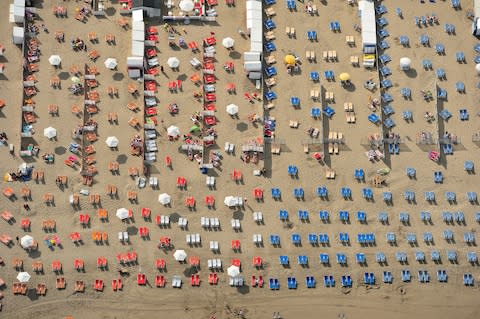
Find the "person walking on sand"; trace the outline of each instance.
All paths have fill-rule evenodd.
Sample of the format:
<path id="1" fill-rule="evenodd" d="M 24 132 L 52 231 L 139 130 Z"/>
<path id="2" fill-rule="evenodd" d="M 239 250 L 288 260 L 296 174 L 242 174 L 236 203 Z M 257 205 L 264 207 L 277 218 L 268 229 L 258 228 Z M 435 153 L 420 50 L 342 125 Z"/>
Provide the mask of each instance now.
<path id="1" fill-rule="evenodd" d="M 166 73 L 164 71 L 164 67 L 162 66 L 160 66 L 160 69 L 161 73 Z"/>

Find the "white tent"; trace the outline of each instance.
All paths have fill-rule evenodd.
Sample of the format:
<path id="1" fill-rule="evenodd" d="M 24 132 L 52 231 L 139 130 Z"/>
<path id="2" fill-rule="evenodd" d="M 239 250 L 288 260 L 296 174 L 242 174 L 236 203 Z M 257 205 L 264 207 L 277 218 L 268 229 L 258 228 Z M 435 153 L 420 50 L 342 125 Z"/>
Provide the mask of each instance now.
<path id="1" fill-rule="evenodd" d="M 180 62 L 178 58 L 174 57 L 169 57 L 167 61 L 167 65 L 171 68 L 178 68 L 180 64 Z"/>
<path id="2" fill-rule="evenodd" d="M 125 208 L 119 208 L 118 210 L 117 208 L 116 215 L 120 220 L 127 219 L 129 215 L 129 210 Z"/>
<path id="3" fill-rule="evenodd" d="M 57 133 L 56 129 L 52 127 L 48 127 L 44 129 L 44 136 L 50 139 L 51 139 L 55 137 L 56 137 Z"/>
<path id="4" fill-rule="evenodd" d="M 61 61 L 62 61 L 60 56 L 58 55 L 51 55 L 48 60 L 51 65 L 56 66 L 60 65 Z"/>
<path id="5" fill-rule="evenodd" d="M 142 21 L 143 23 L 143 10 L 132 10 L 132 21 L 134 22 L 138 22 Z"/>
<path id="6" fill-rule="evenodd" d="M 407 57 L 402 57 L 400 60 L 400 69 L 403 70 L 409 70 L 410 68 L 411 63 L 411 59 Z"/>
<path id="7" fill-rule="evenodd" d="M 238 266 L 235 266 L 234 265 L 230 266 L 227 270 L 227 272 L 228 276 L 232 277 L 236 277 L 240 274 L 240 270 Z"/>
<path id="8" fill-rule="evenodd" d="M 222 45 L 226 48 L 232 48 L 234 45 L 235 41 L 231 37 L 227 37 L 222 40 Z"/>
<path id="9" fill-rule="evenodd" d="M 193 10 L 194 8 L 194 2 L 191 0 L 181 0 L 179 4 L 179 8 L 183 11 L 184 11 L 188 12 Z"/>
<path id="10" fill-rule="evenodd" d="M 107 146 L 113 148 L 118 146 L 119 142 L 118 138 L 114 136 L 110 136 L 106 139 L 105 143 L 106 141 Z"/>
<path id="11" fill-rule="evenodd" d="M 168 205 L 171 201 L 171 197 L 170 195 L 166 193 L 163 193 L 159 195 L 158 200 L 161 204 L 166 205 Z"/>
<path id="12" fill-rule="evenodd" d="M 32 247 L 34 243 L 34 239 L 33 237 L 29 235 L 26 235 L 22 237 L 20 241 L 21 246 L 26 249 Z"/>
<path id="13" fill-rule="evenodd" d="M 185 260 L 187 257 L 187 255 L 185 251 L 183 250 L 176 250 L 173 255 L 176 261 L 185 261 Z"/>
<path id="14" fill-rule="evenodd" d="M 116 68 L 118 64 L 117 60 L 114 58 L 107 58 L 104 63 L 105 67 L 109 69 L 113 69 L 112 70 Z"/>
<path id="15" fill-rule="evenodd" d="M 167 132 L 168 136 L 176 137 L 180 135 L 180 130 L 177 126 L 173 126 L 173 125 L 167 128 Z"/>
<path id="16" fill-rule="evenodd" d="M 22 272 L 18 273 L 17 277 L 16 277 L 19 282 L 24 283 L 28 282 L 30 280 L 31 276 L 28 272 Z"/>
<path id="17" fill-rule="evenodd" d="M 14 26 L 13 28 L 12 35 L 12 39 L 14 44 L 22 44 L 24 40 L 24 34 L 25 32 L 23 27 L 18 27 Z"/>
<path id="18" fill-rule="evenodd" d="M 231 115 L 234 115 L 238 113 L 239 107 L 237 105 L 233 104 L 230 104 L 226 106 L 226 112 Z"/>
<path id="19" fill-rule="evenodd" d="M 262 62 L 260 61 L 248 61 L 244 62 L 244 70 L 247 72 L 258 72 L 262 70 Z"/>

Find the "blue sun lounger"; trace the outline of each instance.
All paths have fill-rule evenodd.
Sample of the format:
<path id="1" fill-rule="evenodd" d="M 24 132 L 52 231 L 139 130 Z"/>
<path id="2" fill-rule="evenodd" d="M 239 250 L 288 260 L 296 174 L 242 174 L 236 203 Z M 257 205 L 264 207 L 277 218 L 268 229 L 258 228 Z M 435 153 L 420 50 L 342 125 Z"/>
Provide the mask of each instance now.
<path id="1" fill-rule="evenodd" d="M 300 234 L 295 233 L 291 235 L 291 240 L 292 244 L 296 245 L 300 245 L 301 243 L 301 238 Z"/>
<path id="2" fill-rule="evenodd" d="M 279 188 L 272 188 L 271 190 L 272 198 L 276 199 L 274 200 L 279 200 L 281 197 L 281 192 Z"/>
<path id="3" fill-rule="evenodd" d="M 377 219 L 380 223 L 385 224 L 389 223 L 388 222 L 388 213 L 384 212 L 381 212 L 377 214 Z"/>
<path id="4" fill-rule="evenodd" d="M 323 253 L 319 255 L 320 261 L 322 264 L 327 265 L 330 263 L 329 260 L 329 255 L 325 253 Z"/>
<path id="5" fill-rule="evenodd" d="M 319 216 L 321 220 L 321 221 L 325 223 L 329 221 L 329 215 L 328 211 L 323 210 L 319 212 Z"/>
<path id="6" fill-rule="evenodd" d="M 274 246 L 279 246 L 280 244 L 280 236 L 275 234 L 271 234 L 269 237 L 270 244 Z"/>
<path id="7" fill-rule="evenodd" d="M 390 118 L 386 118 L 383 124 L 384 124 L 385 127 L 389 129 L 395 126 L 395 122 Z M 398 145 L 397 143 L 396 145 Z"/>
<path id="8" fill-rule="evenodd" d="M 374 273 L 369 273 L 365 272 L 364 275 L 364 283 L 367 285 L 374 285 L 375 283 L 375 277 Z"/>
<path id="9" fill-rule="evenodd" d="M 270 278 L 269 281 L 269 288 L 272 290 L 279 290 L 280 288 L 280 284 L 278 279 L 276 278 Z"/>
<path id="10" fill-rule="evenodd" d="M 314 245 L 318 245 L 318 238 L 317 234 L 311 233 L 309 233 L 308 236 L 308 240 L 310 244 L 316 246 Z"/>
<path id="11" fill-rule="evenodd" d="M 431 256 L 431 260 L 435 263 L 436 263 L 440 262 L 441 258 L 440 256 L 440 252 L 436 250 L 432 250 L 430 256 Z"/>
<path id="12" fill-rule="evenodd" d="M 452 35 L 456 34 L 455 33 L 455 25 L 451 24 L 448 24 L 448 23 L 444 25 L 444 30 L 447 34 Z"/>
<path id="13" fill-rule="evenodd" d="M 290 102 L 293 107 L 299 107 L 300 105 L 300 98 L 295 96 L 293 96 L 290 98 Z"/>
<path id="14" fill-rule="evenodd" d="M 335 111 L 332 107 L 327 105 L 323 110 L 323 112 L 327 118 L 331 118 L 335 113 Z"/>
<path id="15" fill-rule="evenodd" d="M 424 242 L 428 245 L 428 244 L 432 244 L 433 242 L 433 236 L 431 232 L 427 232 L 423 233 L 423 238 Z"/>
<path id="16" fill-rule="evenodd" d="M 385 66 L 383 66 L 380 70 L 381 75 L 384 76 L 384 77 L 392 74 L 390 68 L 389 68 Z"/>
<path id="17" fill-rule="evenodd" d="M 461 121 L 465 121 L 469 119 L 469 114 L 467 109 L 460 109 L 459 112 L 459 117 Z"/>
<path id="18" fill-rule="evenodd" d="M 267 52 L 271 52 L 276 51 L 276 47 L 274 43 L 271 40 L 270 42 L 266 42 L 264 45 L 265 51 Z"/>
<path id="19" fill-rule="evenodd" d="M 308 257 L 305 255 L 301 255 L 297 256 L 297 261 L 298 265 L 304 266 L 308 265 Z"/>
<path id="20" fill-rule="evenodd" d="M 363 211 L 359 211 L 356 213 L 357 221 L 358 221 L 363 224 L 367 222 L 367 217 L 365 212 Z"/>
<path id="21" fill-rule="evenodd" d="M 443 175 L 441 171 L 435 171 L 433 175 L 434 175 L 434 182 L 437 183 L 443 183 Z"/>
<path id="22" fill-rule="evenodd" d="M 423 64 L 424 69 L 428 70 L 433 68 L 433 64 L 432 64 L 431 60 L 427 59 L 423 59 L 422 62 L 422 66 Z"/>
<path id="23" fill-rule="evenodd" d="M 475 56 L 474 61 L 475 65 L 476 64 L 480 63 L 480 55 L 476 55 L 478 56 Z"/>
<path id="24" fill-rule="evenodd" d="M 391 61 L 391 57 L 390 56 L 386 54 L 383 54 L 379 56 L 379 59 L 382 64 L 386 64 Z"/>
<path id="25" fill-rule="evenodd" d="M 339 239 L 341 243 L 345 245 L 345 244 L 349 244 L 350 240 L 349 239 L 349 234 L 347 233 L 339 233 Z"/>
<path id="26" fill-rule="evenodd" d="M 459 81 L 455 83 L 455 87 L 457 92 L 461 93 L 465 93 L 465 84 L 463 82 Z"/>
<path id="27" fill-rule="evenodd" d="M 418 279 L 420 283 L 428 283 L 430 281 L 430 277 L 428 271 L 426 270 L 419 270 L 418 273 Z"/>
<path id="28" fill-rule="evenodd" d="M 292 177 L 296 177 L 298 174 L 298 170 L 297 166 L 293 165 L 289 165 L 288 168 L 288 174 Z"/>
<path id="29" fill-rule="evenodd" d="M 389 36 L 389 33 L 387 29 L 379 29 L 377 33 L 380 38 L 384 38 Z"/>
<path id="30" fill-rule="evenodd" d="M 383 5 L 378 5 L 375 9 L 376 13 L 379 15 L 380 15 L 384 14 L 388 12 L 386 7 Z"/>
<path id="31" fill-rule="evenodd" d="M 407 262 L 407 254 L 404 252 L 396 252 L 395 255 L 396 260 L 400 263 L 402 264 Z"/>
<path id="32" fill-rule="evenodd" d="M 475 192 L 467 192 L 466 196 L 468 201 L 472 203 L 476 203 L 477 201 L 477 193 Z"/>
<path id="33" fill-rule="evenodd" d="M 308 211 L 304 210 L 298 210 L 298 217 L 300 221 L 304 222 L 308 222 L 309 218 L 309 214 Z"/>
<path id="34" fill-rule="evenodd" d="M 448 250 L 447 253 L 447 258 L 450 262 L 455 263 L 457 262 L 457 255 L 456 251 L 452 250 Z"/>
<path id="35" fill-rule="evenodd" d="M 410 282 L 411 280 L 411 274 L 409 270 L 408 269 L 404 269 L 402 270 L 401 271 L 401 276 L 402 282 Z"/>
<path id="36" fill-rule="evenodd" d="M 334 72 L 331 70 L 328 70 L 324 71 L 324 76 L 327 81 L 333 81 L 334 79 Z"/>
<path id="37" fill-rule="evenodd" d="M 416 176 L 416 171 L 415 169 L 411 167 L 407 167 L 406 169 L 406 173 L 409 178 L 415 178 Z"/>
<path id="38" fill-rule="evenodd" d="M 477 253 L 473 251 L 469 251 L 471 252 L 467 252 L 467 262 L 472 263 L 477 263 L 478 261 Z"/>
<path id="39" fill-rule="evenodd" d="M 399 215 L 399 219 L 401 223 L 406 224 L 410 223 L 409 222 L 409 214 L 406 212 L 401 212 Z"/>
<path id="40" fill-rule="evenodd" d="M 391 272 L 389 271 L 383 271 L 382 278 L 383 282 L 386 283 L 391 284 L 393 281 L 393 276 Z"/>
<path id="41" fill-rule="evenodd" d="M 328 288 L 336 286 L 335 285 L 335 281 L 333 276 L 331 275 L 325 275 L 324 278 L 324 286 Z"/>
<path id="42" fill-rule="evenodd" d="M 445 46 L 443 44 L 439 43 L 435 45 L 435 49 L 436 53 L 440 55 L 444 55 L 445 53 Z"/>
<path id="43" fill-rule="evenodd" d="M 316 41 L 317 39 L 317 32 L 313 30 L 309 30 L 308 32 L 307 30 L 307 36 L 308 40 L 312 41 Z"/>
<path id="44" fill-rule="evenodd" d="M 361 265 L 366 264 L 366 258 L 364 253 L 356 253 L 356 263 L 360 264 Z"/>
<path id="45" fill-rule="evenodd" d="M 478 223 L 480 223 L 480 212 L 477 212 L 475 215 L 475 221 Z"/>
<path id="46" fill-rule="evenodd" d="M 443 147 L 443 151 L 445 155 L 449 155 L 453 154 L 453 145 L 449 143 L 448 144 L 444 144 L 442 145 Z"/>
<path id="47" fill-rule="evenodd" d="M 395 244 L 396 242 L 396 235 L 392 232 L 387 232 L 386 235 L 386 239 L 387 243 L 391 244 Z"/>
<path id="48" fill-rule="evenodd" d="M 463 51 L 458 51 L 460 52 L 456 52 L 456 61 L 460 63 L 465 63 L 466 61 L 465 55 Z"/>
<path id="49" fill-rule="evenodd" d="M 392 81 L 388 79 L 385 79 L 380 82 L 382 88 L 387 89 L 392 87 L 393 85 Z"/>
<path id="50" fill-rule="evenodd" d="M 420 36 L 420 44 L 424 46 L 428 46 L 430 42 L 430 40 L 428 36 L 423 34 L 423 35 Z"/>
<path id="51" fill-rule="evenodd" d="M 350 275 L 342 275 L 341 278 L 341 283 L 342 287 L 347 288 L 351 288 L 352 286 L 352 279 Z"/>
<path id="52" fill-rule="evenodd" d="M 444 222 L 448 224 L 449 223 L 453 223 L 453 214 L 449 212 L 442 212 L 442 218 Z"/>
<path id="53" fill-rule="evenodd" d="M 264 22 L 264 24 L 266 29 L 268 30 L 272 30 L 276 28 L 276 26 L 273 20 L 269 19 Z"/>
<path id="54" fill-rule="evenodd" d="M 385 116 L 389 116 L 395 113 L 393 107 L 389 104 L 388 104 L 384 106 L 383 105 L 382 109 Z"/>
<path id="55" fill-rule="evenodd" d="M 287 285 L 288 289 L 296 289 L 297 287 L 297 282 L 295 277 L 288 277 L 287 280 Z"/>
<path id="56" fill-rule="evenodd" d="M 377 20 L 377 24 L 381 27 L 383 27 L 387 25 L 388 24 L 388 20 L 385 18 L 380 18 Z"/>
<path id="57" fill-rule="evenodd" d="M 458 211 L 454 213 L 454 220 L 459 224 L 463 224 L 465 221 L 464 213 L 460 211 Z"/>
<path id="58" fill-rule="evenodd" d="M 378 115 L 374 113 L 371 113 L 368 117 L 368 119 L 371 123 L 376 124 L 378 124 L 380 121 L 380 119 Z"/>
<path id="59" fill-rule="evenodd" d="M 316 193 L 318 197 L 323 198 L 327 198 L 328 196 L 328 190 L 326 186 L 321 186 L 317 188 Z"/>
<path id="60" fill-rule="evenodd" d="M 386 40 L 382 40 L 379 45 L 380 49 L 385 50 L 389 48 L 390 48 L 390 47 L 387 41 Z"/>
<path id="61" fill-rule="evenodd" d="M 465 286 L 473 286 L 474 284 L 474 279 L 473 275 L 469 273 L 465 273 L 463 276 L 463 282 Z"/>
<path id="62" fill-rule="evenodd" d="M 475 236 L 473 232 L 465 232 L 464 235 L 464 241 L 467 245 L 471 245 L 475 244 Z"/>
<path id="63" fill-rule="evenodd" d="M 314 277 L 312 276 L 306 276 L 305 281 L 306 287 L 309 288 L 315 288 L 316 286 L 316 282 Z"/>
<path id="64" fill-rule="evenodd" d="M 367 200 L 373 200 L 373 192 L 371 188 L 363 188 L 362 191 L 362 196 Z"/>
<path id="65" fill-rule="evenodd" d="M 408 47 L 409 45 L 409 40 L 408 36 L 402 35 L 399 38 L 400 44 L 405 47 Z"/>
<path id="66" fill-rule="evenodd" d="M 443 68 L 439 68 L 435 70 L 436 75 L 438 79 L 442 80 L 446 79 L 446 74 L 444 69 Z"/>
<path id="67" fill-rule="evenodd" d="M 401 87 L 401 92 L 402 98 L 403 96 L 406 100 L 407 99 L 411 98 L 411 89 L 406 87 L 402 88 Z"/>
<path id="68" fill-rule="evenodd" d="M 287 9 L 291 10 L 295 10 L 296 8 L 296 4 L 295 0 L 286 0 L 286 3 Z"/>
<path id="69" fill-rule="evenodd" d="M 264 70 L 265 73 L 267 77 L 271 77 L 275 75 L 277 75 L 277 71 L 275 67 L 273 66 L 269 66 L 271 67 L 266 67 Z"/>
<path id="70" fill-rule="evenodd" d="M 448 192 L 445 192 L 445 197 L 448 202 L 455 202 L 456 200 L 456 196 L 455 192 L 450 191 L 446 191 Z"/>
<path id="71" fill-rule="evenodd" d="M 393 195 L 392 196 L 392 192 L 383 192 L 383 198 L 384 202 L 391 203 Z"/>
<path id="72" fill-rule="evenodd" d="M 404 196 L 405 200 L 409 201 L 410 202 L 415 201 L 415 192 L 413 191 L 408 190 L 404 192 Z"/>
<path id="73" fill-rule="evenodd" d="M 448 109 L 445 109 L 440 112 L 439 111 L 439 115 L 443 120 L 447 121 L 451 116 L 452 118 L 452 113 L 447 110 Z"/>
<path id="74" fill-rule="evenodd" d="M 461 5 L 460 4 L 460 0 L 451 0 L 451 7 L 455 9 L 460 9 Z"/>
<path id="75" fill-rule="evenodd" d="M 286 266 L 289 265 L 289 257 L 285 255 L 281 255 L 280 257 L 279 255 L 279 259 L 280 265 Z"/>
<path id="76" fill-rule="evenodd" d="M 381 98 L 384 103 L 388 103 L 393 101 L 393 96 L 388 93 L 384 92 L 381 94 Z"/>
<path id="77" fill-rule="evenodd" d="M 365 174 L 364 170 L 360 168 L 361 169 L 355 169 L 354 174 L 354 178 L 358 180 L 359 181 L 363 181 L 365 178 Z"/>
<path id="78" fill-rule="evenodd" d="M 438 271 L 437 269 L 437 281 L 440 282 L 446 282 L 448 281 L 448 277 L 446 271 L 446 270 L 439 269 Z"/>
<path id="79" fill-rule="evenodd" d="M 422 221 L 426 223 L 432 222 L 431 221 L 431 214 L 429 212 L 423 211 L 421 212 L 420 213 L 420 217 L 421 221 Z"/>
<path id="80" fill-rule="evenodd" d="M 267 91 L 264 95 L 267 101 L 271 101 L 277 98 L 277 96 L 275 92 L 273 91 Z"/>
<path id="81" fill-rule="evenodd" d="M 340 211 L 339 212 L 339 217 L 340 221 L 342 221 L 344 223 L 348 223 L 349 221 L 349 212 L 347 211 L 342 210 Z"/>
<path id="82" fill-rule="evenodd" d="M 411 245 L 413 245 L 417 244 L 417 239 L 416 234 L 412 233 L 408 233 L 406 234 L 406 238 L 407 242 Z"/>
<path id="83" fill-rule="evenodd" d="M 384 253 L 382 252 L 378 252 L 375 254 L 376 262 L 380 264 L 386 263 L 386 257 Z"/>
<path id="84" fill-rule="evenodd" d="M 289 216 L 288 211 L 284 210 L 280 210 L 279 213 L 279 219 L 282 221 L 287 221 L 289 220 Z"/>
<path id="85" fill-rule="evenodd" d="M 438 88 L 437 92 L 437 96 L 439 99 L 443 99 L 446 100 L 447 98 L 447 91 L 445 89 L 439 88 Z"/>
<path id="86" fill-rule="evenodd" d="M 272 5 L 276 3 L 276 0 L 264 0 L 264 3 L 267 5 Z"/>
<path id="87" fill-rule="evenodd" d="M 294 197 L 298 200 L 303 199 L 304 197 L 304 192 L 303 188 L 294 188 L 293 193 Z"/>
<path id="88" fill-rule="evenodd" d="M 315 82 L 319 81 L 319 73 L 315 71 L 311 71 L 313 72 L 310 72 L 310 79 Z"/>
<path id="89" fill-rule="evenodd" d="M 420 263 L 424 263 L 425 261 L 425 253 L 422 251 L 418 251 L 416 252 L 415 253 L 415 260 L 419 262 Z"/>
<path id="90" fill-rule="evenodd" d="M 367 238 L 366 234 L 362 233 L 358 233 L 360 234 L 357 234 L 357 242 L 362 246 L 366 245 L 367 243 Z"/>
<path id="91" fill-rule="evenodd" d="M 351 198 L 352 192 L 350 188 L 348 187 L 342 187 L 341 190 L 341 195 L 344 199 L 348 199 Z"/>
<path id="92" fill-rule="evenodd" d="M 397 7 L 395 10 L 396 15 L 401 18 L 403 18 L 403 13 L 401 9 Z"/>
<path id="93" fill-rule="evenodd" d="M 321 115 L 321 109 L 317 107 L 313 107 L 312 109 L 311 107 L 310 113 L 311 117 L 315 118 L 316 119 L 320 117 Z"/>
<path id="94" fill-rule="evenodd" d="M 411 110 L 406 110 L 402 112 L 403 119 L 408 122 L 409 120 L 410 122 L 413 118 L 413 114 Z"/>
<path id="95" fill-rule="evenodd" d="M 336 255 L 336 259 L 337 263 L 341 265 L 345 265 L 347 263 L 347 259 L 345 254 L 341 253 L 337 253 Z"/>

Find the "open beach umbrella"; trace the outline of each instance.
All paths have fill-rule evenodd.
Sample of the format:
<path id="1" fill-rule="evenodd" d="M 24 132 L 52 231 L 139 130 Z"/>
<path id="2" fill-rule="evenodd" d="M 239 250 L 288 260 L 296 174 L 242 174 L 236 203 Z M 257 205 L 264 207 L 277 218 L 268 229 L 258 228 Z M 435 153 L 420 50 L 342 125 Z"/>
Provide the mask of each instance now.
<path id="1" fill-rule="evenodd" d="M 194 8 L 194 2 L 191 0 L 181 0 L 179 4 L 179 8 L 183 11 L 184 11 L 188 12 L 193 10 Z"/>
<path id="2" fill-rule="evenodd" d="M 230 104 L 226 106 L 226 112 L 231 115 L 234 115 L 238 113 L 239 107 L 237 105 L 233 104 Z"/>
<path id="3" fill-rule="evenodd" d="M 480 75 L 480 64 L 476 64 L 475 68 L 478 75 L 479 73 Z"/>
<path id="4" fill-rule="evenodd" d="M 163 193 L 159 195 L 158 200 L 161 204 L 166 205 L 168 205 L 171 201 L 171 197 L 170 195 L 166 193 Z"/>
<path id="5" fill-rule="evenodd" d="M 112 70 L 116 68 L 118 64 L 117 60 L 114 58 L 107 58 L 104 63 L 105 67 L 109 69 L 113 69 Z"/>
<path id="6" fill-rule="evenodd" d="M 72 76 L 71 79 L 72 83 L 77 84 L 79 84 L 81 82 L 80 78 L 76 76 Z"/>
<path id="7" fill-rule="evenodd" d="M 60 56 L 58 55 L 51 55 L 48 60 L 51 65 L 56 66 L 60 65 L 61 61 L 62 61 Z"/>
<path id="8" fill-rule="evenodd" d="M 29 235 L 26 235 L 22 237 L 20 241 L 21 246 L 26 249 L 32 247 L 34 243 L 34 239 L 33 237 Z"/>
<path id="9" fill-rule="evenodd" d="M 169 57 L 167 61 L 167 65 L 171 68 L 175 68 L 179 67 L 180 63 L 180 60 L 176 57 Z"/>
<path id="10" fill-rule="evenodd" d="M 294 65 L 296 61 L 294 56 L 290 54 L 284 57 L 284 60 L 285 64 L 290 65 Z"/>
<path id="11" fill-rule="evenodd" d="M 222 40 L 222 45 L 226 48 L 232 48 L 234 45 L 235 41 L 231 37 L 227 37 Z"/>
<path id="12" fill-rule="evenodd" d="M 187 255 L 185 251 L 183 250 L 176 250 L 173 255 L 176 261 L 185 261 L 185 260 L 187 257 Z"/>
<path id="13" fill-rule="evenodd" d="M 237 199 L 233 196 L 226 196 L 224 200 L 224 204 L 229 207 L 232 207 L 237 205 Z"/>
<path id="14" fill-rule="evenodd" d="M 109 136 L 105 141 L 108 147 L 109 147 L 113 148 L 118 146 L 119 142 L 118 138 L 114 136 Z"/>
<path id="15" fill-rule="evenodd" d="M 227 270 L 227 272 L 228 276 L 233 277 L 235 277 L 239 275 L 240 274 L 240 270 L 238 266 L 235 266 L 234 265 L 230 266 Z"/>
<path id="16" fill-rule="evenodd" d="M 129 210 L 125 208 L 119 208 L 118 210 L 117 208 L 116 215 L 120 220 L 127 219 L 129 215 Z"/>
<path id="17" fill-rule="evenodd" d="M 403 70 L 408 70 L 410 67 L 411 63 L 411 59 L 407 57 L 402 57 L 399 62 L 400 64 L 400 68 Z"/>
<path id="18" fill-rule="evenodd" d="M 180 129 L 176 126 L 172 126 L 174 125 L 167 127 L 167 133 L 169 136 L 176 137 L 180 135 Z"/>
<path id="19" fill-rule="evenodd" d="M 350 80 L 350 76 L 349 74 L 344 72 L 345 73 L 341 73 L 339 76 L 339 79 L 342 81 L 346 81 Z"/>
<path id="20" fill-rule="evenodd" d="M 57 134 L 57 130 L 55 128 L 51 127 L 48 127 L 44 129 L 44 136 L 50 139 L 55 138 Z"/>
<path id="21" fill-rule="evenodd" d="M 30 280 L 31 276 L 28 272 L 22 272 L 18 273 L 17 277 L 16 277 L 19 282 L 24 283 L 28 282 Z"/>
<path id="22" fill-rule="evenodd" d="M 194 125 L 190 128 L 189 132 L 192 133 L 200 132 L 201 130 L 201 129 L 198 125 Z"/>

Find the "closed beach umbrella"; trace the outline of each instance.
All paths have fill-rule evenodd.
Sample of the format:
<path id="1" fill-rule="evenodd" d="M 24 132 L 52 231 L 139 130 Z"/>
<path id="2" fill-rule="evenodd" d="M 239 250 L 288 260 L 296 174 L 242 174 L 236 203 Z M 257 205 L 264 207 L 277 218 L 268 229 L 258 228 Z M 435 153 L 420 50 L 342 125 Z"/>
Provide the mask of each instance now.
<path id="1" fill-rule="evenodd" d="M 226 106 L 226 112 L 231 115 L 233 115 L 237 114 L 239 109 L 237 105 L 233 104 L 230 104 Z"/>
<path id="2" fill-rule="evenodd" d="M 24 283 L 28 282 L 30 280 L 31 276 L 28 272 L 22 272 L 18 273 L 17 277 L 16 277 L 19 282 Z"/>
<path id="3" fill-rule="evenodd" d="M 339 76 L 339 79 L 342 81 L 346 81 L 350 80 L 350 76 L 349 74 L 344 72 L 345 73 L 341 73 Z"/>
<path id="4" fill-rule="evenodd" d="M 193 10 L 194 8 L 194 2 L 191 0 L 181 0 L 179 4 L 179 8 L 183 11 L 184 11 L 188 12 Z"/>
<path id="5" fill-rule="evenodd" d="M 231 266 L 227 269 L 227 272 L 228 276 L 233 277 L 235 277 L 239 275 L 240 274 L 240 270 L 239 267 L 233 265 Z"/>
<path id="6" fill-rule="evenodd" d="M 406 70 L 410 69 L 411 61 L 411 59 L 407 57 L 402 57 L 400 60 L 400 67 L 402 70 Z"/>
<path id="7" fill-rule="evenodd" d="M 81 81 L 79 77 L 74 76 L 72 77 L 71 78 L 72 83 L 77 84 L 79 84 Z"/>
<path id="8" fill-rule="evenodd" d="M 180 130 L 177 126 L 173 126 L 173 125 L 167 128 L 167 134 L 172 137 L 176 137 L 180 135 Z"/>
<path id="9" fill-rule="evenodd" d="M 107 58 L 104 63 L 105 67 L 109 69 L 115 69 L 117 67 L 118 63 L 116 59 L 114 58 Z"/>
<path id="10" fill-rule="evenodd" d="M 479 73 L 480 75 L 480 64 L 476 64 L 475 68 L 478 75 Z"/>
<path id="11" fill-rule="evenodd" d="M 129 215 L 129 210 L 125 208 L 119 208 L 118 210 L 117 208 L 116 215 L 120 220 L 127 219 Z"/>
<path id="12" fill-rule="evenodd" d="M 183 250 L 176 250 L 173 255 L 176 261 L 185 261 L 185 260 L 187 257 L 187 255 L 185 251 Z"/>
<path id="13" fill-rule="evenodd" d="M 159 195 L 158 200 L 161 204 L 166 205 L 168 205 L 171 201 L 171 197 L 170 195 L 166 193 L 163 193 Z"/>
<path id="14" fill-rule="evenodd" d="M 60 65 L 61 61 L 62 61 L 60 56 L 58 55 L 51 55 L 48 60 L 51 65 L 56 66 Z"/>
<path id="15" fill-rule="evenodd" d="M 106 141 L 107 146 L 113 148 L 118 146 L 119 142 L 118 138 L 114 136 L 110 136 L 106 139 L 105 143 Z"/>
<path id="16" fill-rule="evenodd" d="M 194 125 L 190 128 L 189 132 L 192 133 L 200 132 L 201 130 L 201 128 L 199 126 L 195 125 Z"/>
<path id="17" fill-rule="evenodd" d="M 285 64 L 290 65 L 294 65 L 296 61 L 294 56 L 290 54 L 288 55 L 286 55 L 284 59 Z"/>
<path id="18" fill-rule="evenodd" d="M 229 207 L 232 207 L 237 205 L 237 199 L 235 197 L 231 196 L 226 196 L 224 200 L 224 204 Z"/>
<path id="19" fill-rule="evenodd" d="M 231 37 L 227 37 L 222 40 L 222 45 L 226 48 L 232 48 L 234 45 L 235 41 Z"/>
<path id="20" fill-rule="evenodd" d="M 20 241 L 21 246 L 26 249 L 32 247 L 34 243 L 34 239 L 33 237 L 29 235 L 26 235 L 22 237 Z"/>
<path id="21" fill-rule="evenodd" d="M 48 127 L 44 129 L 44 136 L 50 139 L 51 139 L 55 137 L 56 137 L 57 133 L 56 129 L 52 127 Z"/>
<path id="22" fill-rule="evenodd" d="M 169 57 L 167 61 L 167 65 L 171 68 L 175 68 L 179 67 L 180 62 L 178 58 L 174 57 Z"/>

